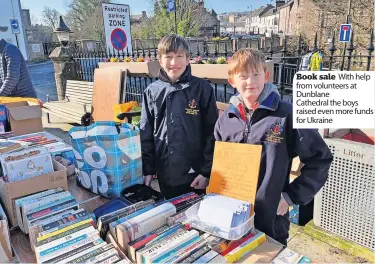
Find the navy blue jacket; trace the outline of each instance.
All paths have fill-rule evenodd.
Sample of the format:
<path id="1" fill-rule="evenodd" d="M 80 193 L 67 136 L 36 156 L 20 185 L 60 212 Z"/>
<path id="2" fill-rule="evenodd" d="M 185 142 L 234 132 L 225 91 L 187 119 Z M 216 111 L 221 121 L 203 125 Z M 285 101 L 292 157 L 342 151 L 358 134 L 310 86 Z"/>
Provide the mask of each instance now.
<path id="1" fill-rule="evenodd" d="M 255 227 L 268 235 L 281 242 L 285 242 L 288 237 L 289 225 L 288 213 L 283 216 L 277 216 L 276 213 L 282 192 L 287 193 L 294 204 L 306 204 L 311 201 L 327 180 L 329 168 L 333 157 L 328 147 L 316 129 L 293 129 L 292 104 L 282 101 L 277 91 L 272 91 L 259 105 L 250 118 L 244 118 L 240 111 L 243 106 L 235 106 L 231 103 L 228 109 L 221 114 L 215 127 L 215 137 L 217 141 L 232 142 L 262 145 L 261 161 L 255 207 Z M 304 166 L 301 171 L 301 175 L 291 183 L 289 177 L 292 161 L 298 155 Z"/>
<path id="2" fill-rule="evenodd" d="M 140 128 L 143 169 L 144 176 L 157 174 L 164 184 L 174 186 L 190 184 L 199 173 L 208 178 L 210 177 L 212 164 L 214 144 L 214 128 L 218 115 L 214 93 L 212 86 L 206 81 L 191 75 L 191 68 L 189 65 L 185 71 L 176 83 L 172 84 L 164 71 L 160 70 L 159 80 L 150 84 L 144 93 Z"/>

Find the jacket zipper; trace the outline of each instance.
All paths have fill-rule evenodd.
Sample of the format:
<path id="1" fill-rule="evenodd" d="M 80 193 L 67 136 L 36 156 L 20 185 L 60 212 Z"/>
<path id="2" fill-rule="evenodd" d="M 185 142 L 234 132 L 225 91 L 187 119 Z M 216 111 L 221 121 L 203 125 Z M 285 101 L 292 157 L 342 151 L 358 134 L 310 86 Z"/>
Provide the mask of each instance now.
<path id="1" fill-rule="evenodd" d="M 243 142 L 246 143 L 247 143 L 251 128 L 253 120 L 254 120 L 254 118 L 255 114 L 257 110 L 256 108 L 253 112 L 253 113 L 250 118 L 247 118 L 247 115 L 246 118 L 245 128 Z"/>

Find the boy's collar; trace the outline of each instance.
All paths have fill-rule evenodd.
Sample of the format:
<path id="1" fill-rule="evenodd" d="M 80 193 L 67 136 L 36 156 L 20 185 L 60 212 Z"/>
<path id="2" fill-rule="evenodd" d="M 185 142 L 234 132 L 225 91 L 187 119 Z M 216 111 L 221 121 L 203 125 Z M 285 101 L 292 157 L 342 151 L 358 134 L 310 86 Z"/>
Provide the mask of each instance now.
<path id="1" fill-rule="evenodd" d="M 263 92 L 269 94 L 264 97 L 264 98 L 259 104 L 258 108 L 261 109 L 266 109 L 272 111 L 276 111 L 277 108 L 280 101 L 280 96 L 277 90 L 277 87 L 272 84 L 266 84 L 267 88 L 266 86 Z M 240 114 L 242 116 L 241 112 L 240 112 L 243 107 L 244 109 L 244 104 L 240 95 L 238 94 L 232 97 L 230 101 L 230 106 L 228 110 L 228 113 L 236 114 L 236 115 Z"/>
<path id="2" fill-rule="evenodd" d="M 190 82 L 192 76 L 191 72 L 191 68 L 190 64 L 188 64 L 185 70 L 180 77 L 175 83 L 172 83 L 167 74 L 163 68 L 160 68 L 159 72 L 158 77 L 161 81 L 171 84 L 175 84 L 179 83 L 181 84 Z"/>

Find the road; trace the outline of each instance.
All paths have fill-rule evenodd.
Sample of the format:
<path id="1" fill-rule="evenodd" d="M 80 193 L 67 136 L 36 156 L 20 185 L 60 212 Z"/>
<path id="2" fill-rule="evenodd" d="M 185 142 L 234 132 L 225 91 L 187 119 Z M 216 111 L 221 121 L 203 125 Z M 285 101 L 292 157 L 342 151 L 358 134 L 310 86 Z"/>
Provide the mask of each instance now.
<path id="1" fill-rule="evenodd" d="M 56 84 L 54 74 L 54 69 L 52 61 L 37 63 L 28 65 L 32 80 L 34 84 L 37 94 L 38 98 L 45 102 L 46 100 L 46 95 L 49 94 L 50 96 L 50 100 L 57 100 Z"/>

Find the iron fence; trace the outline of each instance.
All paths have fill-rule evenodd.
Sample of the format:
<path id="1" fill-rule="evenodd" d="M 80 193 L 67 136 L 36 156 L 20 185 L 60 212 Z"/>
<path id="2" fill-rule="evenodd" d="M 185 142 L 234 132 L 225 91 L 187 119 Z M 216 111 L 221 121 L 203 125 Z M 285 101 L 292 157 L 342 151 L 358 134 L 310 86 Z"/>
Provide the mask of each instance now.
<path id="1" fill-rule="evenodd" d="M 349 71 L 353 69 L 370 71 L 371 66 L 371 62 L 374 57 L 374 33 L 372 28 L 370 35 L 369 41 L 365 55 L 355 53 L 357 48 L 354 44 L 353 32 L 345 54 L 336 54 L 338 50 L 336 47 L 337 43 L 334 35 L 329 48 L 329 54 L 324 54 L 324 50 L 319 49 L 316 33 L 313 48 L 304 46 L 301 35 L 299 37 L 296 51 L 293 55 L 288 49 L 288 45 L 287 38 L 284 38 L 280 47 L 280 39 L 273 36 L 270 38 L 242 39 L 227 41 L 196 41 L 188 41 L 190 49 L 190 56 L 193 58 L 200 56 L 204 59 L 211 58 L 216 58 L 220 56 L 228 57 L 233 55 L 238 49 L 246 47 L 255 48 L 261 50 L 265 55 L 267 59 L 274 61 L 274 75 L 273 82 L 278 88 L 283 99 L 291 98 L 294 74 L 299 70 L 303 56 L 307 53 L 319 51 L 323 54 L 323 70 L 345 70 Z M 93 81 L 94 77 L 94 70 L 98 67 L 98 63 L 110 60 L 112 58 L 123 60 L 128 57 L 134 60 L 141 58 L 148 58 L 155 61 L 157 57 L 157 49 L 155 44 L 153 48 L 145 49 L 136 49 L 130 53 L 128 49 L 124 50 L 109 50 L 97 49 L 91 52 L 79 50 L 79 46 L 75 45 L 71 48 L 72 52 L 71 55 L 75 63 L 77 80 Z M 126 86 L 126 94 L 123 99 L 124 101 L 133 100 L 141 101 L 144 89 L 155 79 L 134 77 L 129 77 Z M 228 102 L 230 97 L 237 91 L 227 83 L 214 83 L 212 83 L 217 101 Z"/>

